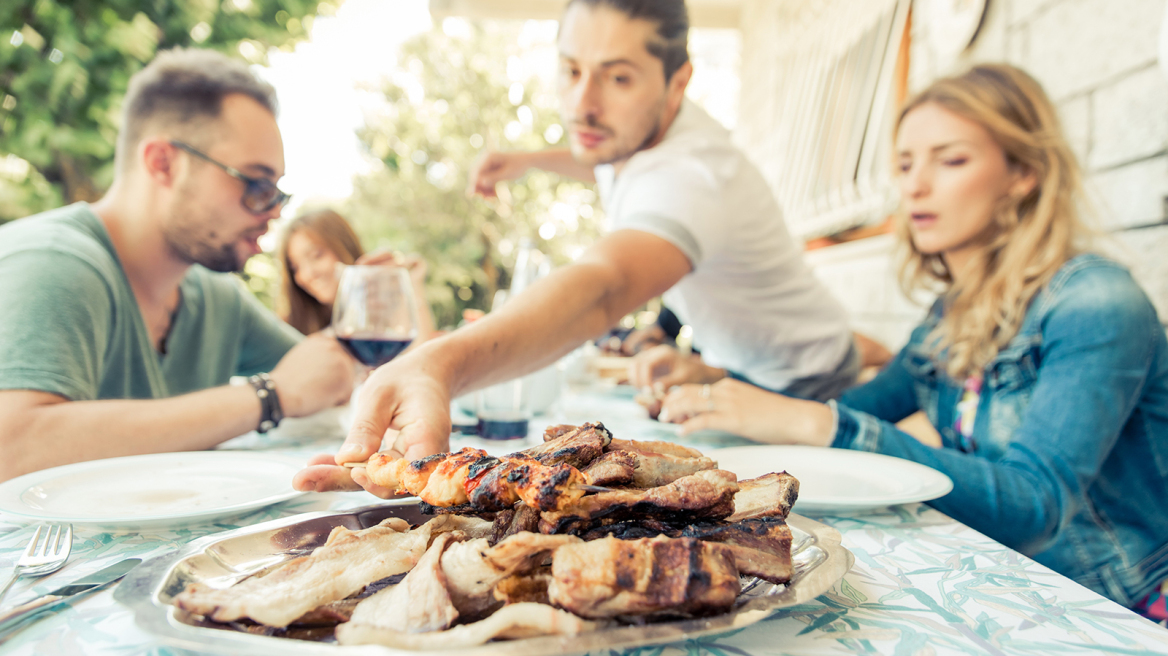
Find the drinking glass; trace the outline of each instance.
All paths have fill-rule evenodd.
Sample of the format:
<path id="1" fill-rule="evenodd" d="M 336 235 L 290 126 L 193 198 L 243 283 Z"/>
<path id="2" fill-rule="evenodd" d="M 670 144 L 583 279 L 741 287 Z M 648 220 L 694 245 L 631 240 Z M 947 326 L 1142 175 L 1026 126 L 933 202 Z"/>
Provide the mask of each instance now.
<path id="1" fill-rule="evenodd" d="M 518 378 L 513 380 L 491 386 L 478 392 L 476 400 L 476 414 L 478 418 L 478 433 L 482 438 L 492 440 L 502 440 L 521 439 L 527 437 L 531 415 L 529 381 L 525 378 Z"/>
<path id="2" fill-rule="evenodd" d="M 345 267 L 341 275 L 337 295 L 334 302 L 332 328 L 337 339 L 354 358 L 366 365 L 374 368 L 389 362 L 409 346 L 418 333 L 418 322 L 411 283 L 407 269 L 382 265 L 352 265 Z"/>

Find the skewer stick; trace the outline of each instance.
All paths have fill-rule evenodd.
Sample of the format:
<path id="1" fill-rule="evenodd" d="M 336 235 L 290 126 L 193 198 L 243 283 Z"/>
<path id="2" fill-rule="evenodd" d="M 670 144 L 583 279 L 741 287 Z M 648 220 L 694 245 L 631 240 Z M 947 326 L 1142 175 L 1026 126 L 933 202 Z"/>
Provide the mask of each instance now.
<path id="1" fill-rule="evenodd" d="M 364 461 L 356 462 L 346 462 L 341 464 L 340 466 L 348 468 L 363 467 L 367 467 L 368 463 L 368 460 Z"/>

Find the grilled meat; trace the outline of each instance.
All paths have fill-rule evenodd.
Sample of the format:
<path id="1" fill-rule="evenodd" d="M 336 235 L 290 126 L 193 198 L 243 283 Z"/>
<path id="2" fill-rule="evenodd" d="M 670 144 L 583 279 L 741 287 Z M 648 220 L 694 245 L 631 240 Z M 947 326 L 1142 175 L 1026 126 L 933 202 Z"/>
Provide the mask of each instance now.
<path id="1" fill-rule="evenodd" d="M 510 576 L 496 584 L 493 593 L 494 598 L 507 604 L 531 602 L 551 605 L 548 595 L 548 587 L 552 579 L 550 570 L 541 570 L 536 572 L 523 575 Z"/>
<path id="2" fill-rule="evenodd" d="M 524 532 L 502 541 L 493 547 L 488 547 L 485 538 L 451 545 L 442 556 L 442 568 L 448 582 L 447 588 L 455 607 L 464 619 L 481 617 L 498 605 L 491 593 L 495 585 L 503 579 L 514 574 L 525 572 L 540 565 L 548 552 L 553 551 L 564 545 L 579 542 L 579 538 L 567 535 L 550 536 Z"/>
<path id="3" fill-rule="evenodd" d="M 601 518 L 608 518 L 616 521 L 637 516 L 652 516 L 664 520 L 721 519 L 733 513 L 733 496 L 738 490 L 736 476 L 730 472 L 715 469 L 701 471 L 678 479 L 667 485 L 644 490 L 637 489 L 619 490 L 586 496 L 558 511 L 544 512 L 540 520 L 540 531 L 544 533 L 565 533 L 580 529 Z"/>
<path id="4" fill-rule="evenodd" d="M 390 519 L 377 526 L 358 531 L 337 527 L 330 535 L 327 543 L 309 555 L 294 559 L 269 572 L 246 579 L 227 589 L 217 589 L 201 582 L 190 585 L 174 599 L 175 605 L 184 610 L 222 623 L 247 617 L 268 626 L 283 627 L 317 607 L 343 599 L 357 592 L 368 583 L 408 571 L 419 561 L 430 541 L 433 527 L 429 522 L 413 530 L 401 519 Z"/>
<path id="5" fill-rule="evenodd" d="M 775 517 L 749 519 L 740 522 L 708 521 L 692 523 L 668 523 L 650 518 L 613 523 L 594 527 L 581 535 L 586 542 L 611 536 L 626 541 L 662 535 L 670 537 L 686 537 L 725 544 L 731 550 L 736 566 L 740 573 L 758 577 L 773 583 L 787 583 L 793 575 L 791 552 L 792 534 L 784 519 Z"/>
<path id="6" fill-rule="evenodd" d="M 440 557 L 455 534 L 446 533 L 436 538 L 417 564 L 397 585 L 391 586 L 361 601 L 352 613 L 351 622 L 360 624 L 413 633 L 439 631 L 448 628 L 459 615 L 452 602 L 447 589 L 447 579 L 441 567 Z"/>
<path id="7" fill-rule="evenodd" d="M 581 472 L 588 483 L 592 485 L 607 486 L 629 484 L 633 482 L 636 473 L 637 459 L 635 454 L 625 451 L 610 451 L 593 461 Z"/>
<path id="8" fill-rule="evenodd" d="M 578 469 L 582 469 L 601 455 L 612 439 L 611 433 L 600 423 L 587 423 L 573 430 L 558 430 L 554 438 L 548 440 L 548 435 L 545 431 L 545 443 L 525 450 L 518 453 L 535 458 L 544 465 L 568 464 Z M 571 427 L 560 426 L 556 429 L 563 429 Z"/>
<path id="9" fill-rule="evenodd" d="M 569 613 L 545 605 L 533 603 L 518 603 L 504 607 L 486 619 L 469 624 L 457 626 L 444 632 L 413 634 L 350 623 L 339 625 L 336 632 L 337 640 L 343 645 L 377 644 L 400 649 L 421 650 L 450 650 L 471 647 L 483 644 L 493 639 L 513 639 L 549 635 L 572 636 L 599 628 L 600 624 L 583 620 Z"/>
<path id="10" fill-rule="evenodd" d="M 788 473 L 771 473 L 760 477 L 739 482 L 740 489 L 734 498 L 735 513 L 728 520 L 733 522 L 751 518 L 774 516 L 786 519 L 798 496 L 799 488 L 799 481 Z"/>
<path id="11" fill-rule="evenodd" d="M 519 502 L 512 508 L 497 513 L 488 539 L 489 543 L 493 545 L 506 538 L 521 532 L 538 532 L 538 527 L 540 515 L 539 511 Z"/>
<path id="12" fill-rule="evenodd" d="M 456 452 L 440 454 L 412 462 L 389 458 L 383 453 L 374 454 L 366 465 L 367 474 L 372 482 L 402 493 L 411 493 L 433 507 L 450 508 L 470 504 L 479 511 L 494 511 L 506 509 L 521 500 L 533 507 L 548 510 L 559 508 L 580 498 L 585 492 L 578 487 L 586 481 L 578 470 L 566 463 L 547 465 L 528 455 L 518 454 L 496 458 L 481 450 L 468 447 Z M 552 451 L 549 458 L 559 452 Z"/>
<path id="13" fill-rule="evenodd" d="M 547 587 L 551 603 L 586 618 L 605 618 L 629 615 L 668 617 L 692 617 L 721 613 L 732 606 L 740 590 L 740 580 L 730 549 L 723 545 L 686 538 L 658 537 L 637 540 L 621 540 L 611 537 L 584 543 L 563 546 L 554 553 L 552 567 L 553 580 Z"/>

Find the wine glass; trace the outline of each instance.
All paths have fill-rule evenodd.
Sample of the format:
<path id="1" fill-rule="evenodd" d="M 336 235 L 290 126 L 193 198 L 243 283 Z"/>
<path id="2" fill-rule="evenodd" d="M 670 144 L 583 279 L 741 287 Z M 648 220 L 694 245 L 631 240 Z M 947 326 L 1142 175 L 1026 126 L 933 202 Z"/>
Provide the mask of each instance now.
<path id="1" fill-rule="evenodd" d="M 339 342 L 352 356 L 365 365 L 375 368 L 389 362 L 411 344 L 418 331 L 418 321 L 411 283 L 407 269 L 382 265 L 351 265 L 345 267 L 340 277 L 337 295 L 334 302 L 332 327 Z"/>

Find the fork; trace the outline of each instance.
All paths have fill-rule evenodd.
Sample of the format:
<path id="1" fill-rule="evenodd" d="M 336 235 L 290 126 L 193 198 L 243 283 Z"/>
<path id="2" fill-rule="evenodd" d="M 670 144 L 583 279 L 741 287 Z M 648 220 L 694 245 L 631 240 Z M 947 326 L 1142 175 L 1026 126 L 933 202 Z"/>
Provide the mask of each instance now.
<path id="1" fill-rule="evenodd" d="M 58 524 L 38 526 L 22 556 L 18 560 L 9 579 L 0 590 L 1 599 L 20 576 L 43 576 L 56 571 L 64 565 L 71 551 L 73 531 L 71 523 L 63 527 Z M 42 531 L 46 534 L 44 541 L 40 542 Z"/>

